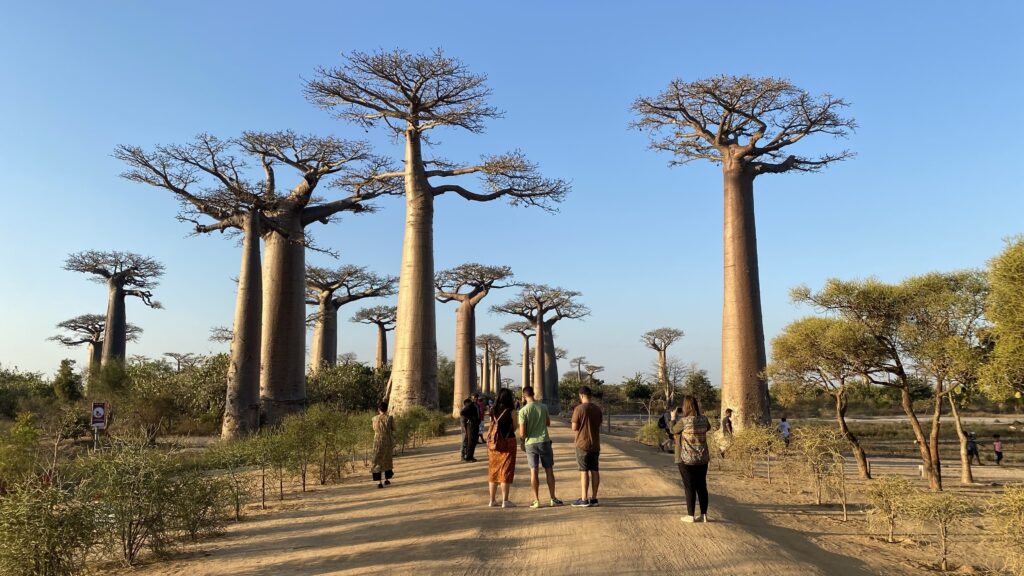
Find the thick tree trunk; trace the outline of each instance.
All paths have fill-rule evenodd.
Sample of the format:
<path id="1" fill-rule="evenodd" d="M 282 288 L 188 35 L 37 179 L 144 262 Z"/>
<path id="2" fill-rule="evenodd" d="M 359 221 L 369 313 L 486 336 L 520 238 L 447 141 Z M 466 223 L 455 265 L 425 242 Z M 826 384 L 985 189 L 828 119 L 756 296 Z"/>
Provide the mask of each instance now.
<path id="1" fill-rule="evenodd" d="M 305 368 L 305 254 L 303 240 L 303 229 L 296 215 L 283 229 L 287 237 L 278 231 L 269 232 L 265 238 L 265 254 L 263 272 L 263 322 L 262 327 L 260 389 L 262 408 L 267 425 L 277 425 L 285 415 L 302 410 L 306 403 Z"/>
<path id="2" fill-rule="evenodd" d="M 102 362 L 102 353 L 103 345 L 101 340 L 97 342 L 89 342 L 87 347 L 88 363 L 88 375 L 90 378 L 95 376 L 99 373 Z"/>
<path id="3" fill-rule="evenodd" d="M 496 361 L 495 365 L 493 382 L 495 383 L 495 391 L 496 393 L 502 389 L 502 385 L 501 366 Z"/>
<path id="4" fill-rule="evenodd" d="M 724 182 L 724 295 L 722 338 L 722 414 L 728 407 L 733 409 L 733 421 L 737 429 L 750 424 L 767 424 L 770 420 L 767 385 L 762 375 L 766 362 L 760 296 L 753 189 L 753 174 L 740 163 L 727 159 L 723 166 Z"/>
<path id="5" fill-rule="evenodd" d="M 390 411 L 398 415 L 414 406 L 420 405 L 436 409 L 438 404 L 433 245 L 433 193 L 423 173 L 419 135 L 409 130 L 406 135 L 405 175 L 406 220 L 399 288 L 395 352 L 392 373 L 392 390 L 390 400 Z"/>
<path id="6" fill-rule="evenodd" d="M 834 396 L 836 403 L 836 412 L 837 420 L 840 431 L 843 436 L 849 443 L 858 466 L 860 479 L 870 479 L 871 476 L 865 451 L 854 434 L 849 429 L 845 417 L 847 409 L 847 399 L 844 391 L 842 392 L 837 392 Z"/>
<path id="7" fill-rule="evenodd" d="M 920 453 L 925 474 L 929 484 L 929 488 L 935 491 L 939 491 L 942 489 L 941 482 L 941 476 L 937 468 L 934 464 L 928 441 L 924 434 L 923 430 L 915 412 L 913 410 L 912 401 L 908 388 L 904 387 L 901 390 L 901 406 L 908 418 Z"/>
<path id="8" fill-rule="evenodd" d="M 533 375 L 532 381 L 536 400 L 541 401 L 546 401 L 546 392 L 544 384 L 545 380 L 545 370 L 546 342 L 547 336 L 543 327 L 545 325 L 538 314 L 538 319 L 535 323 L 535 343 L 534 352 Z"/>
<path id="9" fill-rule="evenodd" d="M 475 306 L 467 299 L 460 302 L 456 310 L 456 330 L 454 378 L 454 402 L 452 415 L 457 418 L 462 407 L 462 401 L 469 397 L 471 393 L 477 390 L 475 375 L 476 358 L 475 349 L 476 336 L 475 331 Z"/>
<path id="10" fill-rule="evenodd" d="M 375 365 L 375 370 L 380 371 L 388 363 L 387 340 L 387 327 L 383 324 L 377 324 L 378 330 L 378 334 Z"/>
<path id="11" fill-rule="evenodd" d="M 545 339 L 544 372 L 545 400 L 551 414 L 556 415 L 561 412 L 558 384 L 558 378 L 557 361 L 552 329 L 551 324 L 545 322 L 544 327 Z"/>
<path id="12" fill-rule="evenodd" d="M 961 464 L 961 483 L 969 485 L 974 483 L 971 464 L 967 449 L 968 438 L 963 428 L 960 413 L 955 400 L 951 394 L 948 398 L 952 413 L 955 427 L 959 442 L 959 448 Z"/>
<path id="13" fill-rule="evenodd" d="M 242 241 L 242 256 L 238 283 L 230 352 L 231 358 L 227 376 L 226 402 L 221 434 L 223 439 L 235 439 L 259 430 L 262 303 L 262 285 L 260 251 L 257 216 L 251 213 L 246 220 Z"/>
<path id="14" fill-rule="evenodd" d="M 523 387 L 530 385 L 531 372 L 530 367 L 529 340 L 529 335 L 523 334 L 524 342 L 522 353 L 522 370 L 521 374 L 522 384 Z"/>
<path id="15" fill-rule="evenodd" d="M 338 327 L 337 316 L 338 309 L 332 301 L 333 294 L 321 294 L 318 298 L 319 302 L 317 319 L 314 326 L 313 339 L 311 346 L 310 363 L 310 371 L 315 373 L 324 366 L 335 366 L 337 362 L 337 331 Z"/>
<path id="16" fill-rule="evenodd" d="M 492 373 L 491 358 L 489 349 L 484 348 L 483 352 L 482 363 L 481 378 L 482 380 L 481 387 L 483 394 L 489 394 L 493 393 L 491 379 Z"/>
<path id="17" fill-rule="evenodd" d="M 658 359 L 658 372 L 659 382 L 665 391 L 665 400 L 667 406 L 671 404 L 673 395 L 668 381 L 667 372 L 667 357 L 666 350 L 662 349 L 657 351 Z"/>
<path id="18" fill-rule="evenodd" d="M 124 362 L 126 355 L 126 327 L 125 295 L 123 286 L 113 279 L 108 282 L 108 304 L 104 330 L 104 345 L 102 346 L 101 363 L 103 367 L 109 365 L 111 361 Z"/>

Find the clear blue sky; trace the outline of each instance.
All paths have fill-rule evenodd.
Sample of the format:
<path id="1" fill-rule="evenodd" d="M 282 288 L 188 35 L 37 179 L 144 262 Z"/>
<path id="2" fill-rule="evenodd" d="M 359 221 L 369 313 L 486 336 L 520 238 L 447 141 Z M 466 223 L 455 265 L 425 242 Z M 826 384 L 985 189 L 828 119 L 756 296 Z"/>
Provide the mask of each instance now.
<path id="1" fill-rule="evenodd" d="M 520 148 L 549 175 L 571 179 L 575 188 L 558 215 L 443 197 L 434 220 L 438 269 L 469 261 L 510 265 L 519 279 L 579 289 L 594 313 L 585 321 L 557 325 L 557 344 L 606 367 L 609 382 L 649 368 L 654 355 L 637 341 L 642 331 L 666 325 L 684 329 L 686 336 L 669 354 L 707 368 L 717 385 L 720 359 L 722 203 L 719 168 L 706 163 L 668 169 L 668 157 L 648 150 L 645 136 L 628 130 L 630 104 L 639 95 L 655 95 L 673 78 L 694 79 L 719 73 L 783 76 L 814 93 L 827 91 L 848 99 L 860 127 L 848 142 L 816 141 L 806 151 L 851 147 L 859 156 L 819 174 L 764 176 L 755 183 L 766 337 L 806 312 L 788 303 L 788 288 L 803 283 L 819 287 L 826 278 L 875 276 L 892 281 L 921 272 L 983 266 L 1007 236 L 1024 232 L 1024 196 L 1016 168 L 1024 151 L 1017 118 L 1024 85 L 1024 4 L 1017 2 L 736 2 L 728 12 L 717 2 L 523 2 L 511 10 L 490 2 L 392 3 L 148 2 L 9 2 L 0 19 L 0 183 L 5 217 L 0 233 L 1 364 L 52 374 L 62 356 L 84 360 L 84 350 L 66 350 L 47 340 L 60 320 L 105 309 L 105 288 L 60 268 L 67 253 L 84 249 L 129 250 L 153 256 L 166 264 L 167 274 L 157 293 L 165 311 L 128 303 L 129 320 L 146 330 L 128 354 L 221 351 L 207 340 L 208 328 L 231 323 L 239 252 L 234 242 L 216 237 L 187 237 L 187 226 L 175 221 L 176 204 L 167 193 L 119 179 L 122 167 L 110 155 L 116 144 L 182 143 L 200 131 L 230 138 L 243 130 L 286 129 L 372 140 L 380 153 L 401 154 L 386 135 L 339 122 L 304 101 L 300 87 L 319 65 L 337 65 L 341 53 L 354 50 L 443 48 L 489 78 L 494 104 L 507 113 L 481 136 L 444 132 L 438 152 L 449 159 L 471 161 L 481 154 Z M 319 242 L 341 252 L 343 260 L 390 274 L 398 271 L 404 209 L 400 199 L 387 199 L 379 212 L 313 230 Z M 374 328 L 343 322 L 339 348 L 372 360 Z M 453 306 L 437 305 L 439 349 L 453 352 Z M 477 331 L 495 332 L 510 319 L 483 314 Z M 309 263 L 332 265 L 330 258 L 311 253 Z M 512 295 L 495 292 L 484 308 Z"/>

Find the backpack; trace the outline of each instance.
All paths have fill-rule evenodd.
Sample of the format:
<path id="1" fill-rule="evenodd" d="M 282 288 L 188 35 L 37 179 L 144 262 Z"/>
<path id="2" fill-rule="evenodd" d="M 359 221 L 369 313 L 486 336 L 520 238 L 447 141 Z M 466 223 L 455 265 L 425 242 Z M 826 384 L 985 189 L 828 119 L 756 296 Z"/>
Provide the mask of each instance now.
<path id="1" fill-rule="evenodd" d="M 657 426 L 661 429 L 667 429 L 667 424 L 665 416 L 665 414 L 662 414 L 657 423 Z"/>

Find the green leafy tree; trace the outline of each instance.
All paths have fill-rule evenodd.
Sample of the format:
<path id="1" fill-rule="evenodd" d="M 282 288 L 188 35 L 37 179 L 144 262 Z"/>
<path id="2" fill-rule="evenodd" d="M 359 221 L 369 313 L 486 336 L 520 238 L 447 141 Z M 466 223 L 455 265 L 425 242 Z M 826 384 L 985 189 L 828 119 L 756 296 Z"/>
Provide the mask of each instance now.
<path id="1" fill-rule="evenodd" d="M 990 360 L 982 373 L 981 384 L 986 395 L 1001 400 L 1013 397 L 1020 399 L 1024 391 L 1024 236 L 1018 236 L 1008 241 L 1004 251 L 989 262 L 988 279 L 991 288 L 986 304 L 985 315 L 992 323 L 991 334 L 994 344 Z"/>
<path id="2" fill-rule="evenodd" d="M 82 377 L 74 371 L 74 361 L 67 359 L 62 360 L 57 374 L 52 384 L 55 395 L 61 400 L 67 402 L 74 402 L 83 398 L 83 386 Z"/>

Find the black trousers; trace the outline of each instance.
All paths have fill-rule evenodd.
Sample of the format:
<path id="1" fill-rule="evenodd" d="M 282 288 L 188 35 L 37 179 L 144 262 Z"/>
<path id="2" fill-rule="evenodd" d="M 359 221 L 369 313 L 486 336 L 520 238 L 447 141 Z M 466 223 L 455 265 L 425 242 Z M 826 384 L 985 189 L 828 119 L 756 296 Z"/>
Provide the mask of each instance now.
<path id="1" fill-rule="evenodd" d="M 699 500 L 701 515 L 706 514 L 708 505 L 708 493 L 706 480 L 708 468 L 708 464 L 690 465 L 679 463 L 678 466 L 683 482 L 688 515 L 694 516 L 696 500 Z"/>
<path id="2" fill-rule="evenodd" d="M 464 434 L 462 448 L 462 459 L 465 460 L 475 459 L 475 450 L 478 442 L 479 428 L 471 423 L 469 424 L 464 424 L 463 427 Z"/>

